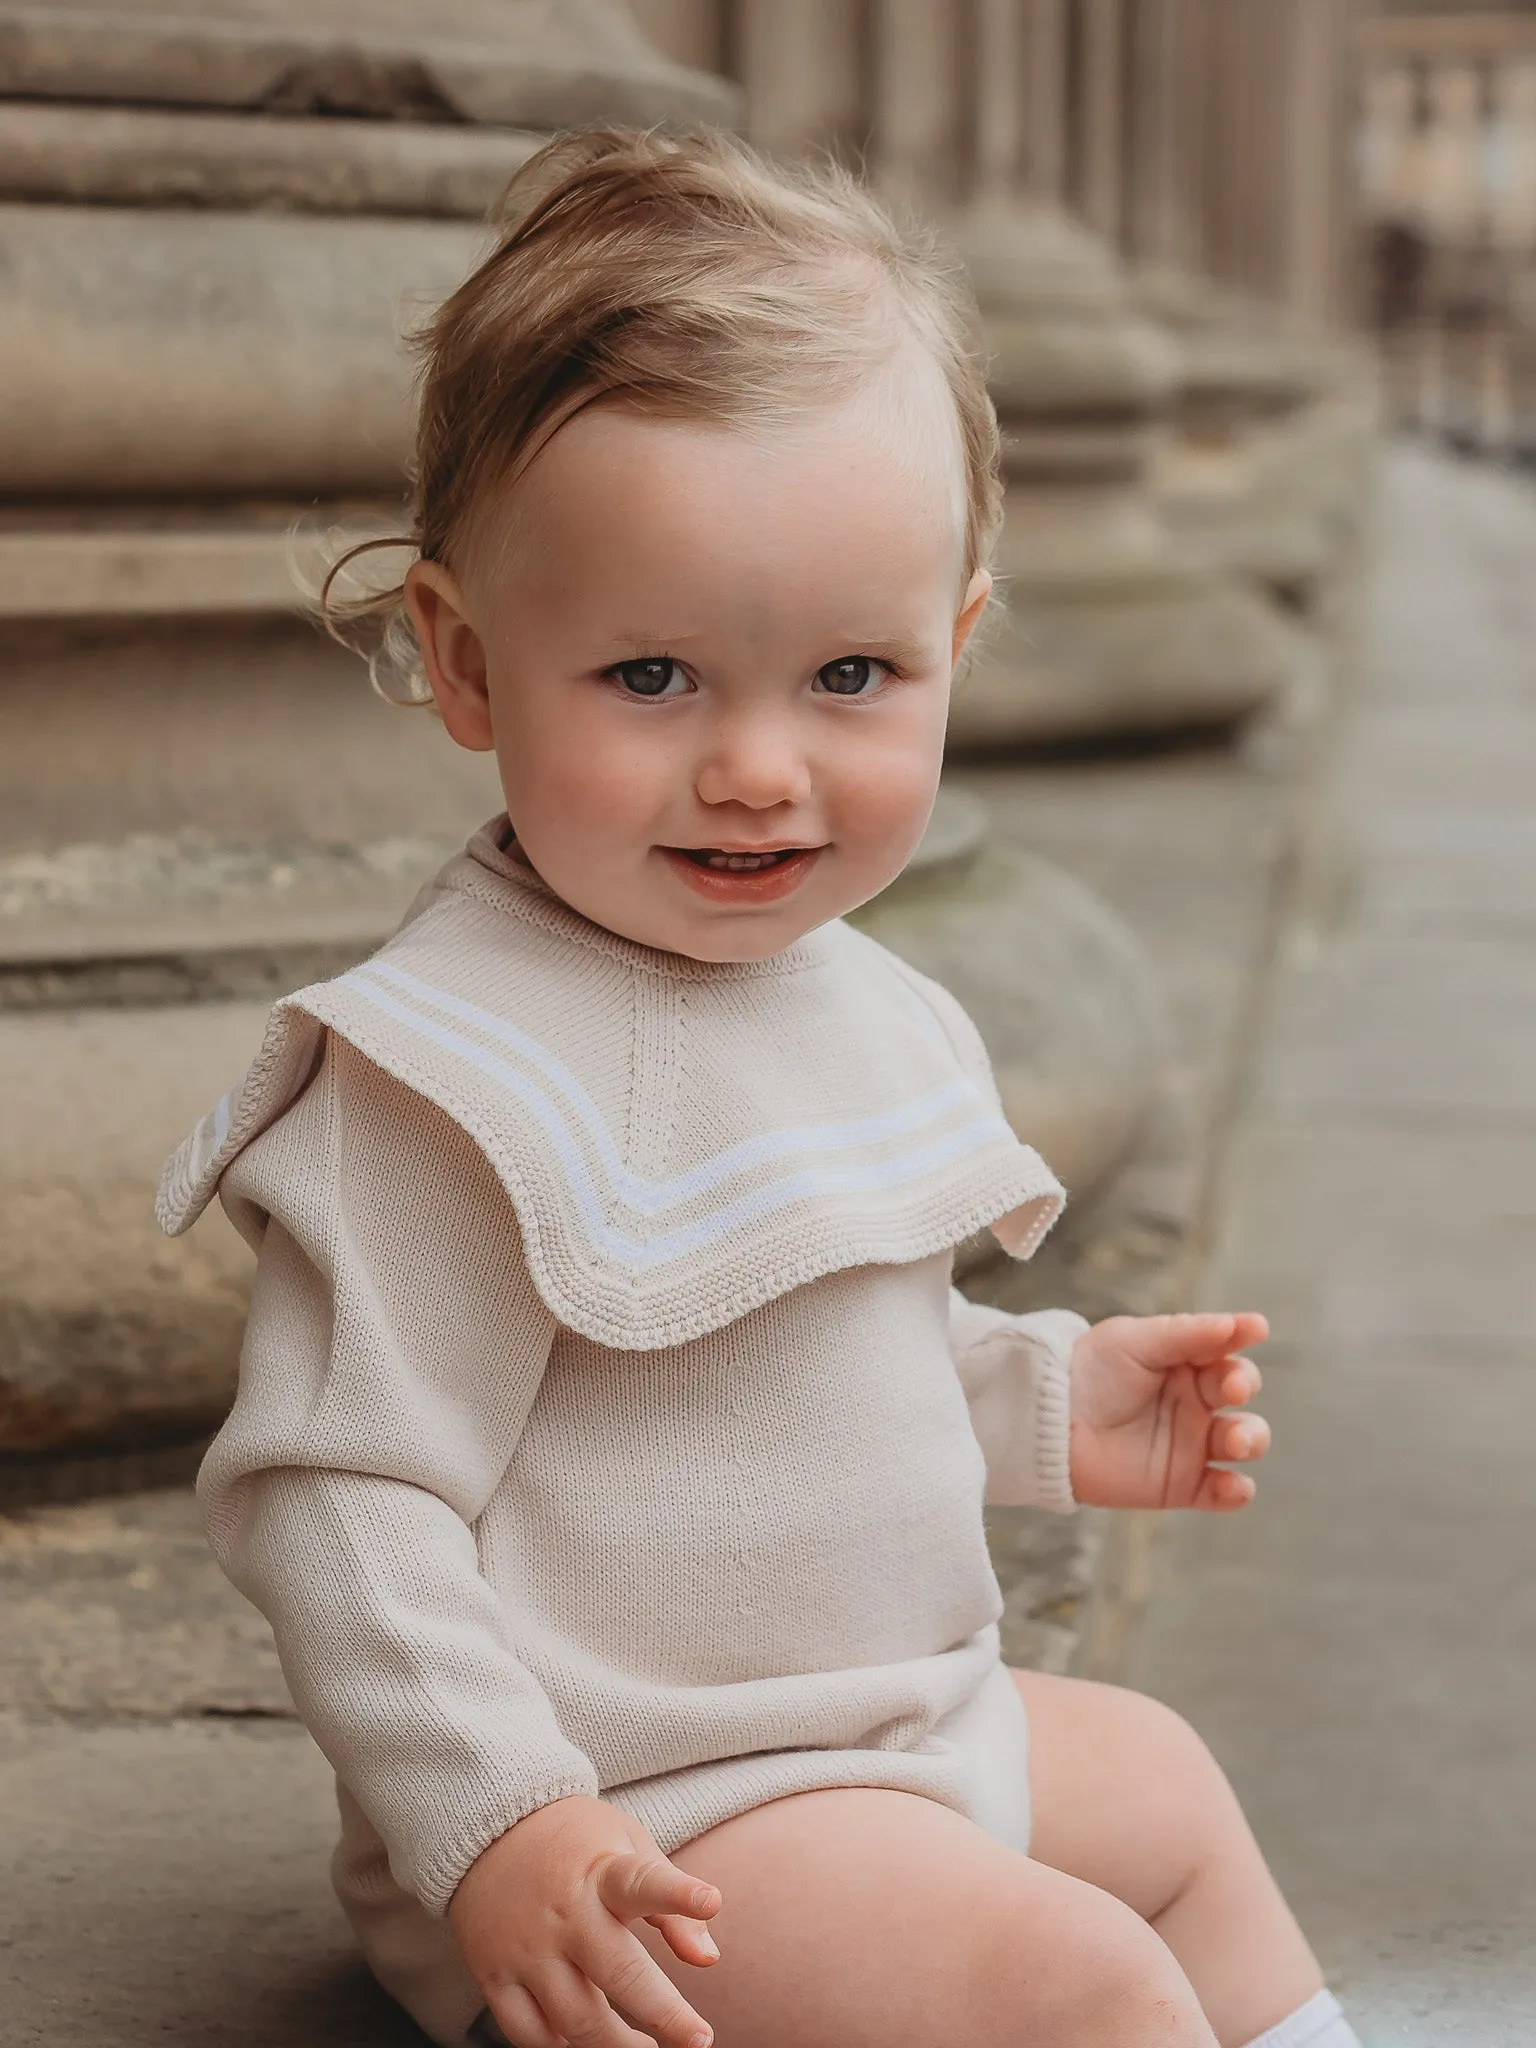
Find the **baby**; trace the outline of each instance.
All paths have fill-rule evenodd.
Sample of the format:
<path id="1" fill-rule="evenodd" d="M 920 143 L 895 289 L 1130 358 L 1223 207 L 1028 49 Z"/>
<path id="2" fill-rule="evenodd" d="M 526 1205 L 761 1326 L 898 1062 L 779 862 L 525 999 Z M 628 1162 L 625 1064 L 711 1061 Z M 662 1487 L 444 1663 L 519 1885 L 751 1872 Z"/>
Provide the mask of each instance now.
<path id="1" fill-rule="evenodd" d="M 557 140 L 514 179 L 497 248 L 439 314 L 425 344 L 414 555 L 402 588 L 385 596 L 377 681 L 433 701 L 453 741 L 495 754 L 506 802 L 370 963 L 279 1004 L 256 1064 L 167 1167 L 161 1219 L 182 1230 L 216 1192 L 260 1257 L 237 1402 L 199 1478 L 208 1535 L 227 1574 L 269 1616 L 296 1705 L 338 1775 L 337 1890 L 376 1975 L 438 2044 L 700 2048 L 1346 2048 L 1355 2042 L 1215 1765 L 1189 1728 L 1146 1698 L 1002 1666 L 982 1502 L 1237 1510 L 1269 1432 L 1251 1413 L 1261 1316 L 1009 1317 L 950 1291 L 950 1249 L 983 1225 L 1023 1258 L 1055 1219 L 1062 1191 L 1002 1119 L 978 1036 L 952 998 L 839 920 L 902 870 L 930 814 L 956 664 L 989 599 L 998 443 L 962 284 L 843 176 L 771 169 L 733 141 L 600 132 Z"/>

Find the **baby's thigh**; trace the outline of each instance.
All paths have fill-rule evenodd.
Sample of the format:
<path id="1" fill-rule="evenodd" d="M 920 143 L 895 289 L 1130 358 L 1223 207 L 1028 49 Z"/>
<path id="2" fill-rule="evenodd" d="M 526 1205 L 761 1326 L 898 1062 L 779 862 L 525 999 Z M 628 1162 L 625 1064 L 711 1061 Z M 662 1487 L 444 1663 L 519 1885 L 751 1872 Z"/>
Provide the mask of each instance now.
<path id="1" fill-rule="evenodd" d="M 1203 1869 L 1225 1863 L 1244 1868 L 1258 1854 L 1235 1796 L 1216 1762 L 1194 1730 L 1171 1710 L 1153 1699 L 1119 1687 L 1019 1670 L 1011 1674 L 1025 1703 L 1029 1726 L 1032 1858 L 1112 1893 L 1149 1921 L 1158 1918 Z"/>
<path id="2" fill-rule="evenodd" d="M 724 1902 L 714 1924 L 722 1961 L 703 1972 L 677 1963 L 647 1929 L 651 1948 L 715 2032 L 720 2048 L 953 2048 L 1145 2048 L 1202 2048 L 1213 2041 L 1187 1983 L 1166 1947 L 1140 1919 L 1106 1894 L 1005 1848 L 957 1813 L 923 1797 L 872 1789 L 836 1789 L 776 1800 L 726 1822 L 676 1852 L 673 1861 L 719 1887 Z"/>

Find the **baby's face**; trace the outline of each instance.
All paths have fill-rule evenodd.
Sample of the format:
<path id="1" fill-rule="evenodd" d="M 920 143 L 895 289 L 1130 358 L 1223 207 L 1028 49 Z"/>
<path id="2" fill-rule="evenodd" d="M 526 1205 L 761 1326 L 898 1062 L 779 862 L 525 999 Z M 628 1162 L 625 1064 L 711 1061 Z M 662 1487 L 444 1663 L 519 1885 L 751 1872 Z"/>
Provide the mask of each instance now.
<path id="1" fill-rule="evenodd" d="M 643 418 L 615 407 L 595 407 L 559 431 L 516 487 L 504 525 L 488 532 L 461 585 L 432 564 L 413 571 L 412 608 L 445 724 L 464 745 L 495 748 L 509 813 L 526 858 L 562 899 L 599 924 L 640 943 L 713 962 L 763 958 L 876 894 L 901 870 L 923 832 L 938 781 L 953 664 L 988 591 L 984 575 L 962 591 L 959 458 L 947 420 L 892 430 L 893 393 L 875 392 L 769 432 Z M 899 409 L 933 409 L 920 392 Z"/>

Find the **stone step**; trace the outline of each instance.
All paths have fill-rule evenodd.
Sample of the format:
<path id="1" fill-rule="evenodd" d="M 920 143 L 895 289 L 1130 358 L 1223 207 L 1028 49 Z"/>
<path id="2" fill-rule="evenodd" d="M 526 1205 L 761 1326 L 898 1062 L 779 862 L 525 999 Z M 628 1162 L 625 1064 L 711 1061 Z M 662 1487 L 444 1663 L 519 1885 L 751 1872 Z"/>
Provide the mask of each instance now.
<path id="1" fill-rule="evenodd" d="M 206 209 L 280 208 L 334 214 L 355 213 L 481 219 L 511 176 L 547 138 L 536 133 L 462 125 L 294 118 L 280 115 L 0 101 L 0 196 L 4 199 Z"/>
<path id="2" fill-rule="evenodd" d="M 399 837 L 461 840 L 500 805 L 494 766 L 453 746 L 430 713 L 390 710 L 372 696 L 359 660 L 298 618 L 235 615 L 35 622 L 8 633 L 0 659 L 0 860 L 163 837 L 199 834 L 220 845 L 358 845 Z"/>
<path id="3" fill-rule="evenodd" d="M 424 2038 L 370 1982 L 337 1908 L 325 1873 L 336 1830 L 331 1773 L 309 1737 L 294 1723 L 220 1715 L 176 1720 L 48 1721 L 0 1715 L 0 1806 L 6 1814 L 6 1855 L 0 1868 L 0 1919 L 6 1931 L 3 1989 L 7 2039 L 31 2048 L 76 2048 L 82 2042 L 200 2048 L 425 2048 Z"/>
<path id="4" fill-rule="evenodd" d="M 76 530 L 0 531 L 0 619 L 118 619 L 292 612 L 300 602 L 290 568 L 287 535 L 281 526 L 220 524 L 209 529 L 157 531 L 129 524 L 111 525 L 98 521 Z"/>
<path id="5" fill-rule="evenodd" d="M 0 1456 L 14 1460 L 137 1448 L 191 1437 L 214 1425 L 227 1407 L 244 1313 L 251 1258 L 221 1214 L 212 1212 L 194 1235 L 164 1239 L 152 1215 L 152 1193 L 169 1150 L 244 1070 L 259 1043 L 267 1004 L 250 1002 L 0 1015 L 0 1093 L 7 1135 L 0 1153 L 0 1328 Z"/>
<path id="6" fill-rule="evenodd" d="M 562 128 L 603 120 L 646 127 L 667 120 L 731 122 L 740 96 L 725 80 L 669 63 L 645 40 L 627 10 L 606 0 L 524 0 L 514 14 L 499 0 L 438 0 L 431 10 L 367 0 L 312 0 L 310 5 L 216 8 L 195 0 L 164 0 L 164 4 L 60 9 L 7 6 L 0 46 L 0 94 L 28 99 L 137 102 L 404 121 L 454 121 L 491 126 Z"/>
<path id="7" fill-rule="evenodd" d="M 352 843 L 306 840 L 224 841 L 194 830 L 178 835 L 137 834 L 119 842 L 77 844 L 0 859 L 0 1011 L 265 998 L 343 969 L 376 948 L 397 924 L 419 885 L 459 849 L 463 835 L 420 833 Z"/>

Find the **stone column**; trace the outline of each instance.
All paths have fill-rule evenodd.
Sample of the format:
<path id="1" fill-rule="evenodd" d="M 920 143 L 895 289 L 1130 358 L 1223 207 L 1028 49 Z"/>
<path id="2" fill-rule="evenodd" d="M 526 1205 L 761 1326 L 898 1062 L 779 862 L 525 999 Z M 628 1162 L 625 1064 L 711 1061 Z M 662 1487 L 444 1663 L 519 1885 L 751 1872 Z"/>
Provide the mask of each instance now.
<path id="1" fill-rule="evenodd" d="M 1208 59 L 1203 126 L 1210 147 L 1198 206 L 1204 218 L 1208 271 L 1222 282 L 1313 317 L 1332 317 L 1338 308 L 1340 200 L 1351 188 L 1347 156 L 1351 115 L 1347 102 L 1354 14 L 1353 0 L 1221 0 L 1219 7 L 1197 0 L 1188 15 Z"/>
<path id="2" fill-rule="evenodd" d="M 1229 277 L 1257 297 L 1272 297 L 1277 268 L 1276 198 L 1282 187 L 1283 124 L 1290 111 L 1285 59 L 1288 33 L 1297 0 L 1229 0 L 1224 55 L 1221 176 L 1227 193 L 1225 256 Z"/>
<path id="3" fill-rule="evenodd" d="M 1124 150 L 1127 140 L 1126 67 L 1129 26 L 1124 0 L 1079 0 L 1078 126 L 1081 143 L 1077 194 L 1078 209 L 1089 227 L 1113 244 L 1120 244 L 1124 225 L 1125 179 Z"/>
<path id="4" fill-rule="evenodd" d="M 1481 453 L 1499 458 L 1511 452 L 1516 436 L 1513 335 L 1505 318 L 1495 315 L 1486 320 L 1479 338 L 1479 356 L 1475 373 L 1475 438 Z"/>
<path id="5" fill-rule="evenodd" d="M 708 72 L 723 74 L 729 69 L 730 57 L 727 15 L 723 0 L 628 0 L 629 10 L 652 46 L 676 63 Z"/>
<path id="6" fill-rule="evenodd" d="M 1184 264 L 1142 259 L 1139 302 L 1175 330 L 1183 346 L 1183 375 L 1173 434 L 1160 444 L 1156 465 L 1157 488 L 1176 531 L 1208 560 L 1246 573 L 1291 598 L 1324 596 L 1333 565 L 1349 558 L 1341 538 L 1359 517 L 1372 410 L 1361 365 L 1316 338 L 1343 303 L 1348 214 L 1346 94 L 1350 72 L 1343 47 L 1350 11 L 1326 0 L 1177 0 L 1182 60 L 1155 44 L 1138 44 L 1138 58 L 1166 65 L 1182 102 L 1184 245 L 1192 254 Z M 1180 231 L 1170 218 L 1160 247 Z"/>
<path id="7" fill-rule="evenodd" d="M 990 200 L 1008 202 L 1018 193 L 1025 174 L 1026 112 L 1023 87 L 1027 72 L 1028 24 L 1021 0 L 976 0 L 974 23 L 976 80 L 974 122 L 973 192 Z"/>
<path id="8" fill-rule="evenodd" d="M 1493 116 L 1489 140 L 1494 189 L 1491 194 L 1492 234 L 1496 245 L 1527 258 L 1536 250 L 1536 57 L 1512 55 L 1494 70 L 1491 83 Z"/>
<path id="9" fill-rule="evenodd" d="M 863 18 L 858 0 L 737 0 L 732 10 L 731 58 L 733 75 L 746 95 L 745 129 L 754 142 L 785 157 L 830 148 L 847 157 L 855 157 L 865 136 Z"/>
<path id="10" fill-rule="evenodd" d="M 1281 133 L 1279 269 L 1274 297 L 1308 320 L 1322 324 L 1333 315 L 1350 283 L 1342 274 L 1340 205 L 1350 173 L 1348 129 L 1352 115 L 1348 65 L 1341 62 L 1340 37 L 1347 20 L 1335 0 L 1293 0 L 1293 15 L 1286 53 L 1286 117 Z"/>
<path id="11" fill-rule="evenodd" d="M 1486 220 L 1481 168 L 1485 100 L 1483 74 L 1475 61 L 1453 60 L 1430 64 L 1426 81 L 1426 124 L 1423 148 L 1424 203 L 1428 224 L 1437 238 L 1451 245 L 1465 244 L 1477 238 Z"/>
<path id="12" fill-rule="evenodd" d="M 1409 222 L 1418 219 L 1418 197 L 1414 160 L 1419 85 L 1416 68 L 1408 61 L 1369 61 L 1362 76 L 1359 152 L 1362 196 L 1369 211 L 1377 218 Z"/>
<path id="13" fill-rule="evenodd" d="M 1026 62 L 1026 106 L 1050 88 L 1064 101 L 1067 76 L 1060 10 L 1034 2 L 1021 18 L 1000 4 L 978 11 L 975 51 L 978 184 L 954 226 L 980 299 L 1004 441 L 1008 518 L 1000 549 L 1008 609 L 956 694 L 951 727 L 954 744 L 971 747 L 1235 720 L 1262 703 L 1289 675 L 1295 651 L 1286 633 L 1251 594 L 1179 561 L 1146 484 L 1150 448 L 1176 384 L 1177 352 L 1135 309 L 1109 247 L 1065 214 L 1050 191 L 1056 167 L 1024 144 L 1024 191 L 1011 190 L 1018 138 L 989 74 L 1010 59 L 1019 36 Z"/>
<path id="14" fill-rule="evenodd" d="M 962 191 L 960 47 L 956 16 L 933 0 L 872 0 L 870 19 L 870 128 L 871 170 L 877 184 L 897 205 L 931 213 L 952 207 Z"/>
<path id="15" fill-rule="evenodd" d="M 1437 314 L 1431 311 L 1419 329 L 1414 370 L 1414 419 L 1420 428 L 1431 434 L 1443 431 L 1450 425 L 1450 410 L 1447 400 L 1449 385 L 1444 326 Z"/>
<path id="16" fill-rule="evenodd" d="M 1193 96 L 1186 87 L 1193 53 L 1188 46 L 1189 0 L 1144 0 L 1132 19 L 1132 65 L 1134 87 L 1127 112 L 1127 140 L 1130 162 L 1124 242 L 1133 261 L 1152 271 L 1190 269 L 1194 254 L 1184 165 L 1197 140 L 1189 132 Z"/>
<path id="17" fill-rule="evenodd" d="M 1023 0 L 1024 85 L 1023 89 L 1025 186 L 1030 195 L 1039 201 L 1061 201 L 1066 193 L 1068 158 L 1068 0 Z"/>

